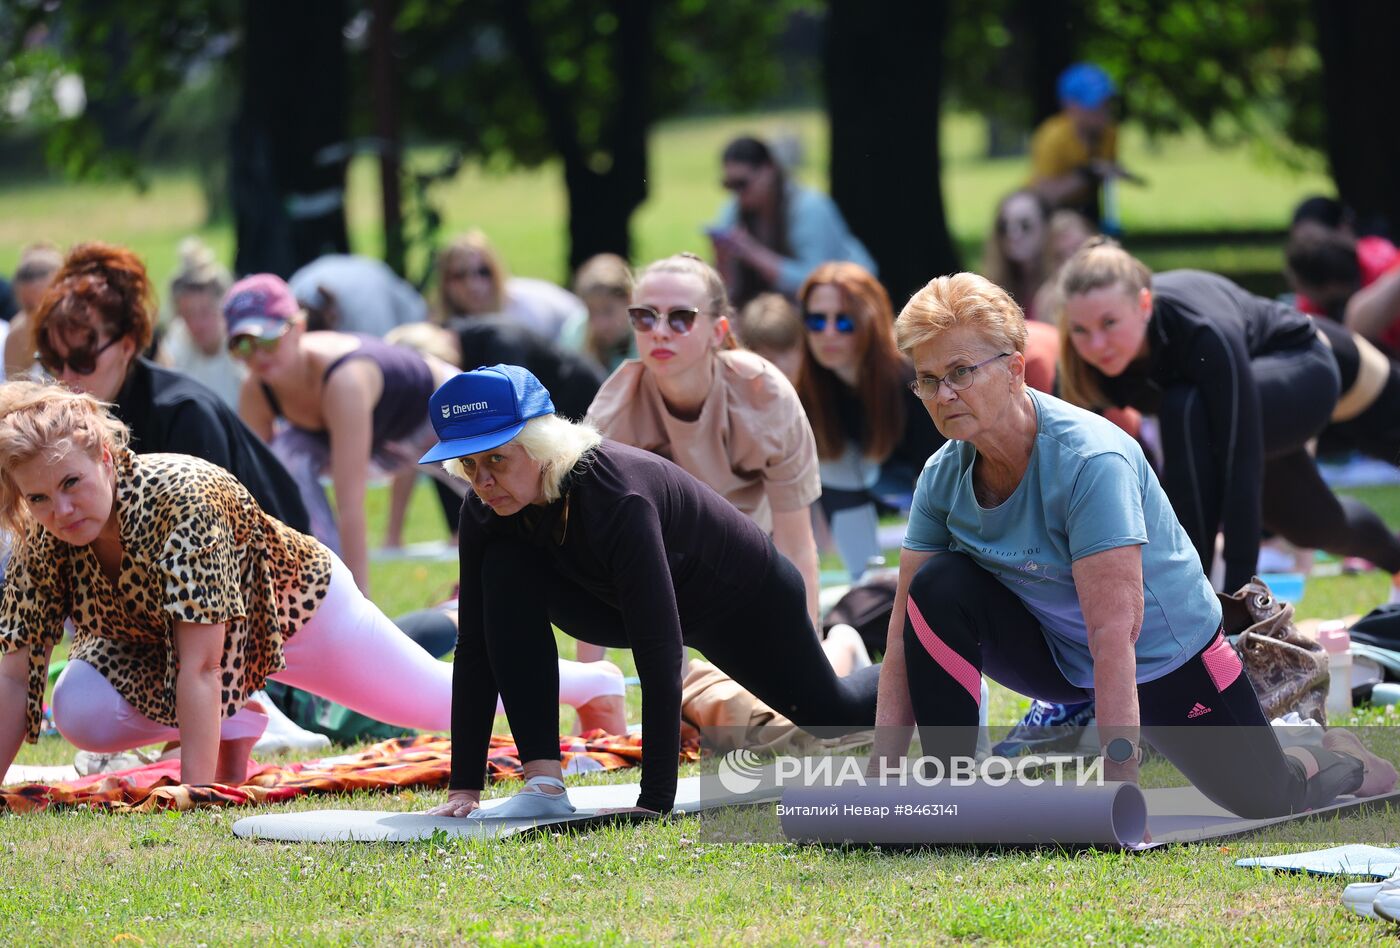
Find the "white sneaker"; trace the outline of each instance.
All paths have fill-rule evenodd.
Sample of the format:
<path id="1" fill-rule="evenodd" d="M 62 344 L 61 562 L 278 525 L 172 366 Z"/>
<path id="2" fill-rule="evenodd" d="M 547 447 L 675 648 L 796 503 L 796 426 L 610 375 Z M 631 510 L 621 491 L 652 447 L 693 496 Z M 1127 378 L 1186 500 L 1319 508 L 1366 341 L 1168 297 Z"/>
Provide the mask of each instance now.
<path id="1" fill-rule="evenodd" d="M 159 759 L 158 755 L 138 750 L 113 753 L 99 753 L 80 750 L 75 754 L 74 768 L 80 776 L 86 776 L 131 769 L 153 763 Z"/>
<path id="2" fill-rule="evenodd" d="M 249 700 L 258 702 L 262 707 L 268 719 L 267 727 L 253 747 L 253 752 L 266 754 L 284 751 L 319 750 L 327 747 L 332 743 L 328 736 L 304 729 L 287 718 L 263 690 L 249 696 Z"/>
<path id="3" fill-rule="evenodd" d="M 1385 880 L 1354 883 L 1347 886 L 1343 892 L 1342 903 L 1348 910 L 1368 918 L 1379 918 L 1374 907 L 1378 897 L 1385 893 L 1400 892 L 1400 874 Z"/>
<path id="4" fill-rule="evenodd" d="M 1393 922 L 1400 922 L 1400 880 L 1392 879 L 1381 885 L 1391 884 L 1392 887 L 1379 891 L 1373 900 L 1371 908 L 1373 912 L 1371 916 Z"/>

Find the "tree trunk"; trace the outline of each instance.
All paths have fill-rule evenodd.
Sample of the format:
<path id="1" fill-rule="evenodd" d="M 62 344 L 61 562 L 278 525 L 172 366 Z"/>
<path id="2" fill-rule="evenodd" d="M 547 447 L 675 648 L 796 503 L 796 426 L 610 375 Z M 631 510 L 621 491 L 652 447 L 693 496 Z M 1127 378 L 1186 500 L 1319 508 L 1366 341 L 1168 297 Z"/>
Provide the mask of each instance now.
<path id="1" fill-rule="evenodd" d="M 831 0 L 824 44 L 824 83 L 830 126 L 830 190 L 855 234 L 864 242 L 880 266 L 880 276 L 898 310 L 909 296 L 931 278 L 960 269 L 959 256 L 948 231 L 942 195 L 939 130 L 946 0 L 906 3 L 896 0 Z"/>
<path id="2" fill-rule="evenodd" d="M 1065 0 L 1020 0 L 1016 13 L 1019 26 L 1025 30 L 1025 46 L 1028 51 L 1027 90 L 1031 104 L 1031 129 L 1061 110 L 1056 87 L 1059 75 L 1075 60 L 1075 40 L 1083 20 L 1076 15 L 1077 5 Z"/>
<path id="3" fill-rule="evenodd" d="M 271 272 L 284 276 L 325 253 L 349 252 L 344 203 L 347 160 L 347 72 L 342 33 L 346 11 L 345 0 L 321 0 L 286 4 L 268 0 L 245 0 L 242 60 L 242 98 L 232 140 L 231 191 L 237 234 L 236 268 L 240 273 Z"/>
<path id="4" fill-rule="evenodd" d="M 1356 212 L 1360 230 L 1395 233 L 1400 222 L 1400 126 L 1383 104 L 1400 81 L 1400 57 L 1395 56 L 1395 42 L 1400 33 L 1400 4 L 1389 2 L 1334 3 L 1315 0 L 1314 7 L 1323 72 L 1323 103 L 1326 125 L 1325 140 L 1329 163 L 1341 200 Z"/>
<path id="5" fill-rule="evenodd" d="M 569 204 L 569 265 L 571 272 L 592 255 L 609 251 L 630 260 L 630 219 L 647 195 L 647 159 L 646 140 L 650 119 L 646 96 L 654 59 L 651 54 L 655 39 L 655 12 L 652 3 L 617 0 L 611 5 L 618 21 L 611 56 L 619 92 L 611 120 L 596 148 L 583 142 L 573 114 L 570 92 L 551 78 L 537 27 L 530 16 L 527 0 L 512 0 L 503 6 L 503 18 L 513 48 L 521 59 L 528 82 L 544 113 L 552 142 L 562 159 Z"/>
<path id="6" fill-rule="evenodd" d="M 393 52 L 394 22 L 398 7 L 398 0 L 373 0 L 372 8 L 373 18 L 371 37 L 372 76 L 375 131 L 378 140 L 381 184 L 381 201 L 384 241 L 384 261 L 400 276 L 406 273 L 405 247 L 401 195 L 401 146 L 399 126 L 399 99 Z"/>

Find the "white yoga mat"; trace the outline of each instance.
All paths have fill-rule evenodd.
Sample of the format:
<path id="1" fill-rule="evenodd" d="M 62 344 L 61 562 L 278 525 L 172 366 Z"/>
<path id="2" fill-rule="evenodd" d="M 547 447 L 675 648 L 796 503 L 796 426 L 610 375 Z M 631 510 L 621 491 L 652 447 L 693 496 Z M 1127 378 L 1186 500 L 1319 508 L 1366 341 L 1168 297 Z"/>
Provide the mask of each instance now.
<path id="1" fill-rule="evenodd" d="M 634 807 L 641 789 L 637 783 L 568 788 L 568 794 L 578 811 L 571 817 L 539 820 L 467 819 L 428 816 L 423 813 L 396 813 L 377 811 L 332 810 L 269 814 L 243 818 L 232 826 L 235 836 L 253 839 L 304 842 L 330 842 L 363 841 L 404 842 L 429 838 L 440 830 L 458 838 L 502 838 L 537 829 L 555 826 L 584 827 L 599 822 L 598 809 Z M 745 793 L 701 799 L 701 779 L 695 776 L 678 780 L 675 812 L 683 815 L 726 806 L 750 805 L 776 799 L 779 793 L 771 768 L 762 772 L 757 787 Z M 508 797 L 498 797 L 485 801 L 482 808 L 489 811 L 505 802 Z M 711 781 L 707 781 L 706 790 L 712 790 Z"/>
<path id="2" fill-rule="evenodd" d="M 1316 851 L 1265 857 L 1242 858 L 1236 861 L 1235 866 L 1247 868 L 1262 868 L 1280 871 L 1303 872 L 1320 875 L 1344 875 L 1386 879 L 1400 872 L 1400 849 L 1388 849 L 1370 845 L 1352 844 Z"/>
<path id="3" fill-rule="evenodd" d="M 0 784 L 4 786 L 39 783 L 44 784 L 60 783 L 78 779 L 79 775 L 75 768 L 71 765 L 42 766 L 24 765 L 11 765 L 5 773 L 4 780 Z"/>

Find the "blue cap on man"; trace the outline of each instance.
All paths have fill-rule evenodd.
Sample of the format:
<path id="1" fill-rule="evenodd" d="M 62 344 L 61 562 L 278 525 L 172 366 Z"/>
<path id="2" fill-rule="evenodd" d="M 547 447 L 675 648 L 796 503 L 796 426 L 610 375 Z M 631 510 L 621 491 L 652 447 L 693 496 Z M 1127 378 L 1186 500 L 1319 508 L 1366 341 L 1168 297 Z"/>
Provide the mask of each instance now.
<path id="1" fill-rule="evenodd" d="M 445 381 L 432 395 L 429 402 L 429 415 L 439 441 L 418 462 L 424 464 L 465 456 L 500 446 L 518 435 L 529 419 L 555 413 L 555 409 L 548 391 L 531 372 L 520 366 L 499 364 L 461 373 Z"/>
<path id="2" fill-rule="evenodd" d="M 1063 71 L 1059 77 L 1057 85 L 1058 98 L 1064 103 L 1076 105 L 1088 109 L 1097 108 L 1115 94 L 1116 88 L 1113 81 L 1105 71 L 1097 65 L 1089 62 L 1080 62 L 1072 65 Z"/>

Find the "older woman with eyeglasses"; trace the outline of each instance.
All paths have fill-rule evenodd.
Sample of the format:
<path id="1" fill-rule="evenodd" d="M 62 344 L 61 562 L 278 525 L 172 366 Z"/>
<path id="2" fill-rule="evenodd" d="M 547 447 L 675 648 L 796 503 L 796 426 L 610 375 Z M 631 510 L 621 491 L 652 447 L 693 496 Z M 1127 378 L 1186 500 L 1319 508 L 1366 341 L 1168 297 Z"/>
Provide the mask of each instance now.
<path id="1" fill-rule="evenodd" d="M 777 550 L 794 563 L 806 584 L 809 613 L 817 627 L 819 574 L 810 510 L 822 492 L 813 433 L 792 384 L 772 364 L 750 352 L 735 349 L 729 334 L 730 305 L 718 272 L 694 255 L 680 254 L 654 262 L 638 275 L 629 312 L 641 359 L 623 362 L 599 391 L 586 417 L 604 436 L 666 457 L 719 493 L 772 537 Z"/>
<path id="2" fill-rule="evenodd" d="M 722 154 L 723 187 L 734 196 L 707 230 L 714 246 L 717 262 L 735 305 L 741 307 L 762 292 L 777 291 L 793 299 L 805 278 L 818 264 L 833 260 L 852 261 L 876 273 L 876 263 L 860 240 L 852 233 L 835 202 L 830 197 L 791 180 L 768 144 L 753 137 L 741 137 L 729 143 Z"/>
<path id="3" fill-rule="evenodd" d="M 286 283 L 271 273 L 245 277 L 231 288 L 222 303 L 231 353 L 250 367 L 240 394 L 239 412 L 250 428 L 271 445 L 290 470 L 312 515 L 312 534 L 340 555 L 362 590 L 368 591 L 368 550 L 365 499 L 372 460 L 395 474 L 386 543 L 397 546 L 415 477 L 414 450 L 431 442 L 431 430 L 423 418 L 423 410 L 434 388 L 457 371 L 442 360 L 367 335 L 307 330 L 304 312 Z M 335 492 L 336 509 L 333 515 L 318 478 L 328 468 Z M 283 431 L 274 430 L 279 417 L 288 423 Z"/>
<path id="4" fill-rule="evenodd" d="M 1210 798 L 1240 815 L 1258 817 L 1286 814 L 1322 805 L 1340 793 L 1381 793 L 1395 785 L 1394 767 L 1366 752 L 1354 735 L 1331 730 L 1319 748 L 1281 750 L 1237 655 L 1221 632 L 1221 608 L 1187 536 L 1136 442 L 1109 421 L 1025 386 L 1025 319 L 1005 291 L 981 277 L 966 273 L 932 280 L 903 308 L 895 328 L 900 348 L 915 361 L 917 393 L 948 442 L 930 461 L 920 478 L 904 545 L 880 688 L 875 763 L 905 754 L 909 724 L 924 726 L 923 753 L 937 758 L 970 757 L 976 742 L 981 673 L 1022 694 L 1059 703 L 1094 699 L 1107 778 L 1136 781 L 1142 735 Z"/>
<path id="5" fill-rule="evenodd" d="M 76 245 L 69 253 L 32 316 L 34 337 L 41 367 L 58 382 L 110 404 L 114 415 L 129 428 L 133 453 L 179 453 L 203 458 L 231 472 L 268 514 L 299 531 L 309 531 L 310 520 L 295 483 L 280 462 L 216 393 L 195 378 L 159 365 L 142 356 L 151 344 L 154 326 L 154 294 L 143 263 L 128 249 L 99 243 Z"/>

